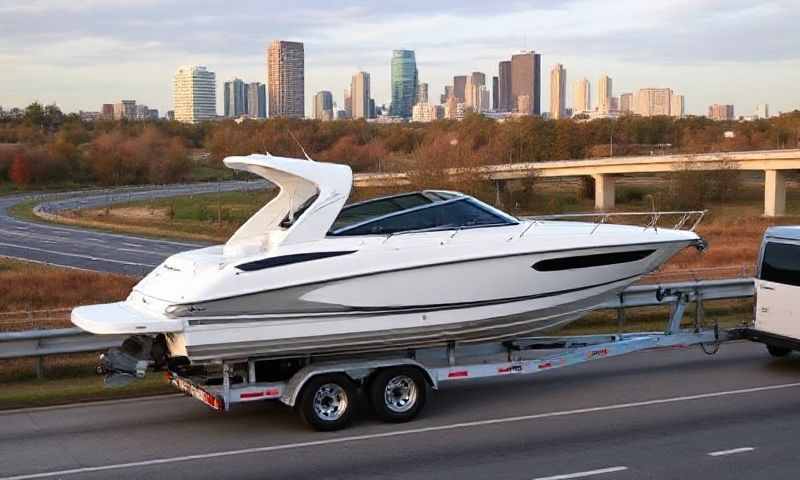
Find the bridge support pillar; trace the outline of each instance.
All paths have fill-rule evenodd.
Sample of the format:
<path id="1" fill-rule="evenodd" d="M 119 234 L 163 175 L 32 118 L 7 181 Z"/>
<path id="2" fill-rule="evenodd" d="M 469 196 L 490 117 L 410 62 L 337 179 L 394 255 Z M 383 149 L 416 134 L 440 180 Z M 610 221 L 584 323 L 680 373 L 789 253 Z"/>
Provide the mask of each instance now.
<path id="1" fill-rule="evenodd" d="M 604 210 L 613 209 L 615 206 L 615 179 L 613 175 L 607 174 L 594 174 L 593 176 L 595 183 L 595 209 Z"/>
<path id="2" fill-rule="evenodd" d="M 784 172 L 780 170 L 765 170 L 764 211 L 764 216 L 771 217 L 781 216 L 785 214 L 785 201 L 786 197 Z"/>

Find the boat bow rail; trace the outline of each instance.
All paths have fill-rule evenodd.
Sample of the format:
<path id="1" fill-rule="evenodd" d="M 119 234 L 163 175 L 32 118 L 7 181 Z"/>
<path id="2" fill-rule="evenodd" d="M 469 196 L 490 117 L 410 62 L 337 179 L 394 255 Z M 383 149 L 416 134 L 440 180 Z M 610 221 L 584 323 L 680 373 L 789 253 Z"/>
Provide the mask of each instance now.
<path id="1" fill-rule="evenodd" d="M 603 224 L 614 224 L 616 220 L 622 220 L 618 223 L 630 225 L 632 220 L 634 225 L 641 225 L 645 230 L 652 229 L 656 231 L 660 228 L 668 228 L 676 230 L 694 231 L 701 222 L 708 210 L 691 210 L 687 211 L 661 211 L 639 212 L 603 212 L 568 214 L 559 214 L 521 217 L 532 222 L 523 233 L 523 236 L 531 228 L 544 221 L 590 221 L 595 225 L 592 234 Z M 668 226 L 660 226 L 660 222 L 665 222 Z"/>

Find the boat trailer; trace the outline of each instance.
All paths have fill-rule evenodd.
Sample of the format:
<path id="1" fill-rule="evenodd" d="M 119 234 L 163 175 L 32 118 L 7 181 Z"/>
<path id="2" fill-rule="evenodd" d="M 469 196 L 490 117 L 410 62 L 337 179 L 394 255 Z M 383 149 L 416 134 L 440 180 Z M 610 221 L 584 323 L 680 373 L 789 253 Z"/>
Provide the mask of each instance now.
<path id="1" fill-rule="evenodd" d="M 352 414 L 357 388 L 364 387 L 378 416 L 387 421 L 407 421 L 416 416 L 424 403 L 428 388 L 438 389 L 442 384 L 480 378 L 528 375 L 651 349 L 699 346 L 707 354 L 715 354 L 722 343 L 747 337 L 747 328 L 724 330 L 716 323 L 706 325 L 704 301 L 747 298 L 753 295 L 753 279 L 741 279 L 679 283 L 662 286 L 636 286 L 628 288 L 602 308 L 617 310 L 619 333 L 592 335 L 528 337 L 498 342 L 472 344 L 450 343 L 444 346 L 367 354 L 304 358 L 283 377 L 263 379 L 264 366 L 277 360 L 257 357 L 212 362 L 204 366 L 202 374 L 188 374 L 174 369 L 168 372 L 169 379 L 176 387 L 218 411 L 226 411 L 236 404 L 266 400 L 277 400 L 296 409 L 312 427 L 321 430 L 333 430 L 345 427 Z M 664 331 L 623 333 L 626 308 L 669 305 L 670 312 Z M 682 325 L 689 304 L 694 304 L 694 318 L 691 325 Z"/>

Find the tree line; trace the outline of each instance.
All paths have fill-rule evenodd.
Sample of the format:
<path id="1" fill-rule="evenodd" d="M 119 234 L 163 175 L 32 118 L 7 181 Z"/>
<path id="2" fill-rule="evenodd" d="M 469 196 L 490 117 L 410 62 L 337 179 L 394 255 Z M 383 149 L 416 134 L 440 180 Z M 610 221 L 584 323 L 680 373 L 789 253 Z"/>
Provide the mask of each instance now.
<path id="1" fill-rule="evenodd" d="M 268 152 L 275 155 L 302 157 L 303 151 L 316 160 L 347 163 L 357 172 L 413 170 L 429 176 L 442 169 L 506 163 L 599 158 L 608 156 L 718 152 L 798 147 L 800 139 L 800 110 L 769 119 L 745 122 L 717 122 L 701 117 L 682 118 L 625 116 L 618 119 L 600 119 L 591 121 L 547 120 L 536 117 L 519 117 L 500 122 L 472 113 L 460 122 L 444 120 L 429 123 L 377 124 L 361 120 L 328 122 L 290 119 L 248 120 L 238 123 L 228 120 L 193 126 L 164 120 L 143 122 L 111 121 L 83 122 L 77 114 L 64 115 L 56 105 L 43 106 L 35 102 L 26 108 L 22 117 L 0 119 L 0 182 L 10 182 L 23 187 L 61 183 L 117 185 L 144 183 L 166 183 L 190 179 L 192 168 L 199 163 L 207 167 L 222 168 L 221 160 L 226 156 Z M 209 155 L 190 155 L 198 150 Z"/>

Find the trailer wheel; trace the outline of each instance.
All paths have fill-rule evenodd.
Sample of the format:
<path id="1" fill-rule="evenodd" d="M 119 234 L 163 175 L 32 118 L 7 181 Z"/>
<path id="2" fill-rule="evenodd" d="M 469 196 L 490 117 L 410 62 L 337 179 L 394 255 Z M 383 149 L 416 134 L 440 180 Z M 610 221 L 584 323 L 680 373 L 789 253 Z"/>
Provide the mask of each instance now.
<path id="1" fill-rule="evenodd" d="M 770 354 L 774 357 L 784 357 L 791 353 L 791 349 L 771 345 L 767 345 L 767 349 Z"/>
<path id="2" fill-rule="evenodd" d="M 414 367 L 402 366 L 379 370 L 369 385 L 369 394 L 371 405 L 377 416 L 384 421 L 397 423 L 409 421 L 416 417 L 425 405 L 428 384 L 420 370 Z"/>
<path id="3" fill-rule="evenodd" d="M 303 388 L 300 401 L 298 405 L 298 411 L 302 419 L 311 427 L 320 431 L 332 431 L 344 428 L 352 419 L 356 406 L 356 388 L 352 381 L 344 374 L 321 374 L 310 379 Z"/>

